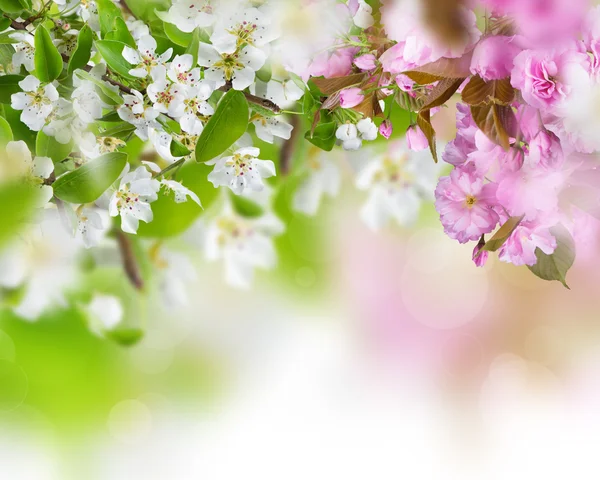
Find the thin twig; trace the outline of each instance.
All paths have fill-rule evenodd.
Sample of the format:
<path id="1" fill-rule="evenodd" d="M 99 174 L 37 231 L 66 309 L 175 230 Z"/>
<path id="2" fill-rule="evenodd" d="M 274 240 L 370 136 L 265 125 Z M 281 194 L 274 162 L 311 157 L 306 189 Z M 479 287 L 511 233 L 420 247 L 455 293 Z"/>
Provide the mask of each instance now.
<path id="1" fill-rule="evenodd" d="M 139 267 L 130 238 L 122 230 L 118 229 L 116 232 L 116 238 L 120 251 L 123 264 L 124 270 L 128 278 L 134 287 L 139 290 L 142 290 L 144 286 L 144 282 L 141 275 Z"/>
<path id="2" fill-rule="evenodd" d="M 264 99 L 260 97 L 244 92 L 244 94 L 248 102 L 258 105 L 264 108 L 272 111 L 275 113 L 281 113 L 281 108 L 276 104 L 268 99 Z M 232 85 L 228 82 L 227 84 L 219 88 L 220 91 L 226 92 L 232 89 Z"/>
<path id="3" fill-rule="evenodd" d="M 101 79 L 116 86 L 122 91 L 128 94 L 133 94 L 132 89 L 109 77 L 108 75 L 104 75 Z M 61 54 L 63 61 L 68 64 L 70 58 L 65 54 Z M 81 68 L 87 72 L 89 72 L 92 70 L 92 66 L 86 65 Z"/>
<path id="4" fill-rule="evenodd" d="M 290 122 L 293 127 L 290 138 L 283 143 L 280 154 L 280 171 L 283 176 L 288 175 L 291 171 L 293 157 L 298 136 L 301 132 L 300 128 L 300 120 L 298 116 L 293 116 L 290 121 Z"/>

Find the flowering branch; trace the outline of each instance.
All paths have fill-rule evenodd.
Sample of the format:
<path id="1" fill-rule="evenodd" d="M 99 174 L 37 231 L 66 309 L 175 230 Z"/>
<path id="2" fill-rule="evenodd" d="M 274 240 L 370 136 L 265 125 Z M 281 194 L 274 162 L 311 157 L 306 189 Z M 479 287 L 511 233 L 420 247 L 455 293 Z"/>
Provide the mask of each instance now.
<path id="1" fill-rule="evenodd" d="M 121 254 L 124 270 L 128 278 L 134 287 L 139 290 L 142 290 L 144 286 L 144 282 L 141 275 L 138 263 L 133 250 L 133 246 L 130 238 L 120 229 L 115 231 L 117 243 Z"/>

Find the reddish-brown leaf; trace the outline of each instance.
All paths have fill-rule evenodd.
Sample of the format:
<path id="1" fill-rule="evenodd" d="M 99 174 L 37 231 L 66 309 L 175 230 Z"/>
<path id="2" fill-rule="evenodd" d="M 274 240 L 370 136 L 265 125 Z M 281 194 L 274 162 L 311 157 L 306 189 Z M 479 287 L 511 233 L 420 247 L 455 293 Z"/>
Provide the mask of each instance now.
<path id="1" fill-rule="evenodd" d="M 361 84 L 365 78 L 365 74 L 355 74 L 342 77 L 322 78 L 311 78 L 314 83 L 324 95 L 330 95 L 343 89 Z"/>
<path id="2" fill-rule="evenodd" d="M 418 113 L 417 119 L 417 123 L 425 135 L 428 140 L 431 153 L 436 164 L 438 161 L 435 131 L 431 123 L 430 110 L 424 110 Z"/>
<path id="3" fill-rule="evenodd" d="M 479 105 L 493 102 L 502 105 L 508 105 L 514 101 L 515 97 L 515 91 L 510 82 L 510 78 L 486 82 L 479 76 L 473 76 L 462 92 L 462 98 L 464 102 L 470 105 Z"/>

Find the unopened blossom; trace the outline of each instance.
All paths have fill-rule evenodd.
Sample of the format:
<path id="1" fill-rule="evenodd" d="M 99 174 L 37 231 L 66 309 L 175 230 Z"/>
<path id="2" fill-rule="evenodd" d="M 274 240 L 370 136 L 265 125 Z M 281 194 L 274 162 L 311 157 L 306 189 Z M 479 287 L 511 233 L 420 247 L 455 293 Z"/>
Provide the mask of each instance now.
<path id="1" fill-rule="evenodd" d="M 16 93 L 11 96 L 11 105 L 13 109 L 22 110 L 20 118 L 31 130 L 38 131 L 42 129 L 45 123 L 47 118 L 53 110 L 54 104 L 59 98 L 59 94 L 53 84 L 42 85 L 39 79 L 30 74 L 29 76 L 19 82 L 19 85 L 23 91 Z"/>
<path id="2" fill-rule="evenodd" d="M 111 217 L 121 216 L 121 229 L 127 233 L 136 234 L 138 229 L 140 220 L 148 223 L 152 221 L 153 215 L 150 203 L 157 200 L 160 187 L 160 181 L 152 178 L 152 174 L 144 167 L 138 167 L 134 172 L 129 172 L 129 165 L 128 163 L 125 172 L 121 178 L 119 187 L 112 195 L 109 202 L 109 213 Z"/>
<path id="3" fill-rule="evenodd" d="M 54 164 L 50 158 L 39 156 L 33 157 L 27 145 L 23 140 L 18 141 L 11 141 L 6 144 L 6 158 L 2 158 L 4 164 L 1 171 L 3 177 L 16 177 L 40 189 L 38 204 L 42 208 L 53 197 L 53 190 L 51 186 L 44 183 L 50 176 L 54 170 Z"/>
<path id="4" fill-rule="evenodd" d="M 342 145 L 345 150 L 356 150 L 360 149 L 364 140 L 371 141 L 377 139 L 378 130 L 371 118 L 365 118 L 356 123 L 357 124 L 347 123 L 339 126 L 336 132 L 336 138 L 342 141 Z"/>
<path id="5" fill-rule="evenodd" d="M 232 87 L 237 90 L 243 90 L 251 85 L 255 78 L 255 72 L 264 65 L 266 58 L 265 54 L 261 50 L 249 45 L 232 53 L 221 53 L 212 45 L 201 43 L 199 48 L 198 63 L 201 66 L 206 67 L 204 73 L 207 80 L 214 82 L 216 88 L 223 86 L 228 82 L 232 82 Z"/>
<path id="6" fill-rule="evenodd" d="M 356 184 L 358 188 L 369 192 L 368 200 L 361 209 L 360 214 L 363 221 L 374 231 L 382 229 L 392 218 L 402 226 L 412 225 L 416 221 L 423 200 L 432 199 L 432 192 L 439 173 L 439 166 L 430 161 L 428 152 L 415 153 L 408 150 L 404 142 L 394 142 L 385 154 L 367 163 L 358 174 Z"/>
<path id="7" fill-rule="evenodd" d="M 348 0 L 348 6 L 354 23 L 358 28 L 366 29 L 370 27 L 374 24 L 373 11 L 372 7 L 364 0 Z"/>
<path id="8" fill-rule="evenodd" d="M 369 71 L 374 70 L 377 66 L 377 58 L 372 54 L 364 54 L 354 59 L 354 64 L 359 68 L 364 71 Z"/>
<path id="9" fill-rule="evenodd" d="M 343 108 L 352 108 L 358 105 L 363 102 L 364 98 L 363 89 L 356 87 L 344 89 L 340 93 L 340 106 Z"/>
<path id="10" fill-rule="evenodd" d="M 481 235 L 489 233 L 494 230 L 499 220 L 499 216 L 495 209 L 497 205 L 496 196 L 496 185 L 487 182 L 470 169 L 457 167 L 447 176 L 441 178 L 435 191 L 436 200 L 435 205 L 447 235 L 461 243 L 479 239 Z"/>
<path id="11" fill-rule="evenodd" d="M 234 193 L 239 195 L 246 189 L 257 191 L 261 191 L 264 187 L 263 179 L 271 177 L 276 175 L 275 166 L 273 162 L 269 160 L 262 160 L 257 158 L 260 153 L 260 149 L 253 147 L 245 147 L 235 151 L 231 156 L 227 156 L 207 163 L 215 165 L 213 170 L 208 176 L 208 180 L 212 182 L 215 187 L 222 186 L 228 186 Z"/>
<path id="12" fill-rule="evenodd" d="M 563 165 L 565 158 L 559 138 L 551 132 L 547 131 L 540 131 L 529 143 L 528 161 L 531 166 L 539 167 L 544 169 L 551 170 L 559 169 Z"/>
<path id="13" fill-rule="evenodd" d="M 487 262 L 489 255 L 489 251 L 482 251 L 483 245 L 482 243 L 478 243 L 475 247 L 473 251 L 472 258 L 474 262 L 477 267 L 484 267 Z"/>
<path id="14" fill-rule="evenodd" d="M 213 8 L 214 0 L 175 0 L 172 4 L 168 12 L 157 12 L 160 18 L 165 21 L 176 25 L 181 31 L 189 33 L 193 32 L 196 27 L 203 28 L 209 27 L 215 22 L 215 17 L 213 14 Z"/>
<path id="15" fill-rule="evenodd" d="M 273 143 L 275 136 L 286 140 L 290 139 L 293 126 L 290 124 L 277 117 L 268 117 L 257 114 L 252 117 L 251 122 L 254 124 L 257 137 L 268 143 Z"/>
<path id="16" fill-rule="evenodd" d="M 542 223 L 523 221 L 515 230 L 498 252 L 499 259 L 504 262 L 511 263 L 516 266 L 528 265 L 531 266 L 537 264 L 537 258 L 535 252 L 538 247 L 546 255 L 551 255 L 555 250 L 557 246 L 556 240 L 550 232 L 548 226 Z"/>
<path id="17" fill-rule="evenodd" d="M 310 150 L 307 156 L 306 165 L 308 171 L 308 175 L 298 187 L 294 193 L 293 202 L 293 209 L 310 216 L 316 215 L 323 197 L 326 196 L 333 198 L 337 196 L 339 192 L 341 184 L 341 177 L 339 168 L 336 164 L 336 158 L 332 158 L 328 153 L 320 150 L 315 147 Z"/>
<path id="18" fill-rule="evenodd" d="M 130 75 L 140 78 L 144 78 L 151 74 L 154 70 L 161 68 L 165 68 L 165 63 L 169 61 L 174 50 L 170 48 L 160 55 L 156 53 L 157 44 L 155 39 L 152 36 L 148 35 L 140 38 L 137 44 L 137 51 L 126 45 L 123 49 L 122 55 L 125 60 L 135 67 L 128 71 Z"/>
<path id="19" fill-rule="evenodd" d="M 393 132 L 393 126 L 392 122 L 388 119 L 381 123 L 381 124 L 379 128 L 379 132 L 385 139 L 389 139 L 391 136 Z"/>
<path id="20" fill-rule="evenodd" d="M 220 53 L 232 54 L 243 45 L 248 45 L 259 48 L 264 46 L 273 40 L 277 37 L 274 26 L 270 26 L 270 20 L 267 15 L 255 8 L 249 8 L 239 11 L 235 11 L 230 17 L 222 18 L 214 25 L 213 32 L 210 39 L 212 44 Z"/>
<path id="21" fill-rule="evenodd" d="M 414 151 L 419 151 L 427 149 L 429 146 L 429 142 L 427 138 L 419 126 L 413 125 L 407 130 L 406 135 L 407 142 L 408 148 Z"/>
<path id="22" fill-rule="evenodd" d="M 256 268 L 265 269 L 271 269 L 275 267 L 277 258 L 272 238 L 282 233 L 284 229 L 283 223 L 273 213 L 268 212 L 257 218 L 245 218 L 234 213 L 230 205 L 226 205 L 225 209 L 208 225 L 206 236 L 205 249 L 206 258 L 210 261 L 223 260 L 225 267 L 225 277 L 228 284 L 238 288 L 250 288 Z"/>
<path id="23" fill-rule="evenodd" d="M 12 64 L 16 71 L 19 71 L 21 66 L 24 66 L 28 72 L 32 72 L 35 70 L 34 57 L 35 52 L 34 41 L 34 37 L 30 33 L 24 32 L 15 32 L 10 35 L 11 39 L 18 40 L 18 43 L 14 44 L 15 52 L 12 57 Z"/>

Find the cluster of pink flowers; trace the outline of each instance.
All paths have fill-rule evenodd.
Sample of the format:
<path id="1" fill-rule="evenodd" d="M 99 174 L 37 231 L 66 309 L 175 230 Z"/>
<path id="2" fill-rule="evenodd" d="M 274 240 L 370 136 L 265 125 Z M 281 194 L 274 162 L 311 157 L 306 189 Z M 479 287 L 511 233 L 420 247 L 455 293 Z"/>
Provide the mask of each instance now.
<path id="1" fill-rule="evenodd" d="M 584 183 L 595 209 L 600 210 L 600 190 L 586 176 L 595 167 L 594 154 L 600 151 L 600 119 L 593 106 L 600 103 L 600 7 L 591 8 L 587 0 L 468 0 L 457 2 L 456 17 L 463 24 L 459 37 L 447 42 L 430 25 L 424 12 L 427 3 L 420 0 L 389 0 L 383 1 L 375 24 L 357 34 L 351 23 L 333 46 L 320 52 L 301 76 L 335 78 L 339 91 L 329 92 L 321 110 L 329 110 L 340 129 L 369 119 L 377 120 L 380 136 L 391 138 L 393 130 L 388 111 L 378 111 L 377 102 L 385 110 L 384 102 L 392 94 L 401 107 L 416 112 L 418 120 L 406 133 L 408 148 L 419 151 L 430 145 L 435 156 L 435 137 L 430 119 L 457 91 L 464 97 L 457 105 L 457 135 L 445 148 L 440 157 L 454 168 L 449 175 L 441 178 L 435 191 L 435 205 L 447 235 L 461 243 L 475 242 L 473 257 L 478 266 L 485 264 L 490 250 L 498 252 L 500 260 L 517 265 L 536 265 L 539 251 L 551 256 L 560 244 L 553 232 L 559 226 L 565 227 L 573 237 L 578 229 L 575 224 L 589 208 L 582 206 L 581 195 L 572 195 L 573 187 Z M 476 12 L 486 11 L 484 29 L 478 27 Z M 354 145 L 339 136 L 345 148 L 361 146 L 360 138 Z M 485 248 L 487 235 L 494 236 L 494 247 Z M 376 107 L 370 110 L 370 97 Z M 501 229 L 506 224 L 513 227 Z"/>

